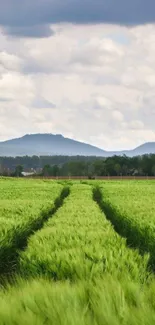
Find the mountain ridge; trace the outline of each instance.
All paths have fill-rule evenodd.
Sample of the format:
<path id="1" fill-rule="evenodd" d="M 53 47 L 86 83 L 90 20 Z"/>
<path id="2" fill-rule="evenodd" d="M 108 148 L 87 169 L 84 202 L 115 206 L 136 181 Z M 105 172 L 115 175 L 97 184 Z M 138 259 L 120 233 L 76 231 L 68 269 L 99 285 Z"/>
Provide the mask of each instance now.
<path id="1" fill-rule="evenodd" d="M 3 141 L 0 142 L 0 156 L 7 156 L 5 157 L 12 156 L 12 157 L 19 156 L 23 156 L 27 155 L 31 156 L 35 155 L 39 156 L 48 155 L 52 156 L 57 155 L 73 156 L 77 155 L 86 156 L 100 156 L 106 157 L 116 155 L 122 155 L 124 154 L 130 157 L 139 155 L 155 153 L 155 142 L 147 142 L 135 148 L 130 150 L 114 151 L 107 151 L 90 144 L 68 138 L 60 134 L 42 133 L 38 133 L 34 134 L 27 134 L 21 137 Z"/>

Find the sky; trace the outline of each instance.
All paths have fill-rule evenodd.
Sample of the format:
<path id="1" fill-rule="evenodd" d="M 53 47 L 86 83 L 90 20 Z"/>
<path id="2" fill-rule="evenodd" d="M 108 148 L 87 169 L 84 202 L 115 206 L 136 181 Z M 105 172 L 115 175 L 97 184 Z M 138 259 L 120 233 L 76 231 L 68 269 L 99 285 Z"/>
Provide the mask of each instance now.
<path id="1" fill-rule="evenodd" d="M 133 148 L 145 142 L 155 141 L 155 0 L 149 0 L 57 0 L 0 0 L 0 141 L 17 137 L 32 133 L 45 133 L 62 134 L 67 137 L 95 145 L 106 150 L 119 150 Z"/>

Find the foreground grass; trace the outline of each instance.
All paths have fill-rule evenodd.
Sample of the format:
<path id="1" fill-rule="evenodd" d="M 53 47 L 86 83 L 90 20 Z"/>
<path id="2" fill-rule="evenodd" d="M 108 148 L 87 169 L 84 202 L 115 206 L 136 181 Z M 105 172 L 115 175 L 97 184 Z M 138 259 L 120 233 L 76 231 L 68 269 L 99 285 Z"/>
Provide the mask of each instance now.
<path id="1" fill-rule="evenodd" d="M 126 281 L 119 281 L 109 276 L 95 283 L 85 281 L 81 281 L 74 284 L 67 282 L 51 283 L 53 282 L 43 279 L 35 280 L 27 282 L 19 281 L 14 288 L 10 287 L 6 292 L 1 291 L 0 296 L 0 325 L 40 325 L 44 324 L 49 325 L 116 325 L 153 325 L 155 322 L 155 281 L 149 286 L 141 286 L 135 283 Z"/>

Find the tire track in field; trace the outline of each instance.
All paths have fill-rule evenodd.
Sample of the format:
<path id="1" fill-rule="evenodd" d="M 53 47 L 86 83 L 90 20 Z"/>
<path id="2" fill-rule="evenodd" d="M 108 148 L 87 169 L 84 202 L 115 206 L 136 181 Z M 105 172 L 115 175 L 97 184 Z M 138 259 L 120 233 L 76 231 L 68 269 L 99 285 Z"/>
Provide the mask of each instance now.
<path id="1" fill-rule="evenodd" d="M 20 236 L 14 236 L 13 241 L 9 245 L 5 247 L 5 251 L 3 251 L 0 255 L 0 284 L 5 285 L 5 283 L 11 282 L 12 280 L 13 275 L 15 275 L 18 270 L 19 260 L 20 256 L 20 252 L 26 249 L 28 244 L 28 241 L 31 235 L 40 230 L 48 220 L 50 218 L 54 216 L 54 215 L 60 207 L 62 207 L 64 200 L 69 196 L 70 192 L 70 188 L 71 187 L 67 186 L 62 189 L 62 190 L 59 196 L 55 199 L 53 208 L 52 208 L 45 212 L 42 212 L 38 218 L 34 220 L 31 224 L 28 224 L 26 229 L 21 230 Z"/>
<path id="2" fill-rule="evenodd" d="M 143 255 L 147 253 L 151 254 L 150 255 L 148 268 L 151 272 L 155 272 L 155 241 L 153 246 L 154 248 L 152 251 L 152 245 L 150 246 L 145 243 L 144 242 L 144 238 L 137 227 L 132 226 L 127 220 L 125 216 L 119 214 L 117 210 L 109 203 L 108 203 L 104 200 L 104 196 L 101 191 L 100 187 L 94 187 L 93 190 L 93 198 L 100 208 L 104 213 L 108 221 L 109 220 L 113 226 L 115 231 L 122 237 L 126 239 L 126 243 L 128 247 L 134 249 L 138 249 L 140 254 Z"/>

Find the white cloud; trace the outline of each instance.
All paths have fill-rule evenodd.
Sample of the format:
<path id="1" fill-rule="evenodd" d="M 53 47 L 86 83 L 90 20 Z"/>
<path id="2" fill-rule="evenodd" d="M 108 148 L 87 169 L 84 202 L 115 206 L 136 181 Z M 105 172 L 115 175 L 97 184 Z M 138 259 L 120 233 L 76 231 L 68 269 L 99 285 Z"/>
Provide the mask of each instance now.
<path id="1" fill-rule="evenodd" d="M 22 63 L 22 60 L 17 56 L 13 54 L 10 54 L 4 51 L 3 51 L 1 52 L 0 53 L 0 65 L 6 70 L 10 70 L 17 71 L 19 70 Z"/>
<path id="2" fill-rule="evenodd" d="M 113 117 L 115 121 L 122 122 L 124 119 L 123 115 L 120 111 L 116 110 L 115 109 L 112 113 L 112 117 Z"/>
<path id="3" fill-rule="evenodd" d="M 110 109 L 112 105 L 112 101 L 108 98 L 104 96 L 98 96 L 96 99 L 97 104 L 102 107 L 104 107 L 108 109 Z"/>
<path id="4" fill-rule="evenodd" d="M 145 128 L 144 127 L 144 123 L 142 121 L 136 120 L 132 120 L 134 121 L 131 121 L 130 125 L 133 130 L 137 130 Z"/>
<path id="5" fill-rule="evenodd" d="M 52 37 L 39 39 L 19 38 L 10 38 L 0 33 L 0 140 L 28 133 L 43 132 L 60 133 L 101 147 L 105 149 L 124 149 L 135 147 L 143 142 L 155 140 L 154 122 L 155 114 L 155 96 L 154 92 L 155 80 L 154 74 L 155 68 L 155 24 L 129 28 L 112 25 L 79 25 L 61 24 L 50 26 L 55 33 Z"/>
<path id="6" fill-rule="evenodd" d="M 21 74 L 17 72 L 10 72 L 12 71 L 4 73 L 1 77 L 0 82 L 0 95 L 5 98 L 9 100 L 16 101 L 17 105 L 21 103 L 25 103 L 25 104 L 30 102 L 34 95 L 35 87 L 30 77 L 28 76 L 24 76 Z M 19 107 L 15 108 L 18 109 L 18 108 Z"/>

